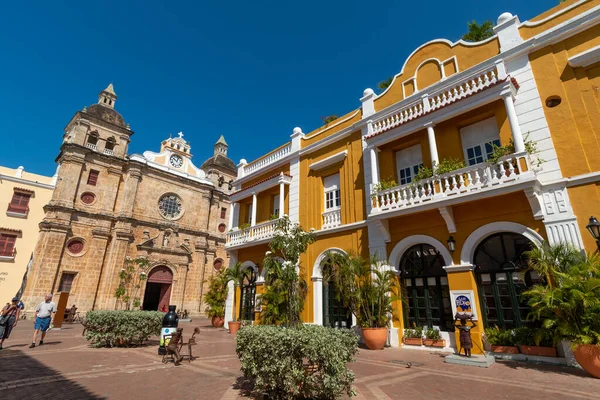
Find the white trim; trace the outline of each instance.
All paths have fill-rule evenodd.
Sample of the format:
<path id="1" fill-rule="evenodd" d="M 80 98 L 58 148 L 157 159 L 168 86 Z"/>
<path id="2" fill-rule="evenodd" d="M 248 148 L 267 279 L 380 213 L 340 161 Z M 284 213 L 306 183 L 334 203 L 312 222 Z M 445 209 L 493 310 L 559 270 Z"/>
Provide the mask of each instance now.
<path id="1" fill-rule="evenodd" d="M 600 61 L 600 45 L 599 45 L 573 56 L 568 59 L 568 62 L 571 67 L 586 67 L 596 62 Z"/>
<path id="2" fill-rule="evenodd" d="M 309 153 L 319 150 L 348 136 L 359 129 L 360 129 L 359 125 L 363 125 L 362 124 L 364 120 L 360 120 L 352 125 L 341 130 L 310 145 L 299 150 L 299 155 L 303 155 Z"/>
<path id="3" fill-rule="evenodd" d="M 23 213 L 10 211 L 6 211 L 6 215 L 10 217 L 19 218 L 27 218 L 28 216 L 28 212 Z"/>
<path id="4" fill-rule="evenodd" d="M 313 323 L 316 325 L 323 325 L 323 286 L 321 264 L 328 252 L 335 252 L 344 255 L 348 254 L 344 250 L 337 248 L 329 248 L 321 253 L 316 259 L 313 268 L 311 279 L 313 282 L 313 312 L 314 318 Z"/>
<path id="5" fill-rule="evenodd" d="M 230 194 L 230 202 L 238 202 L 250 196 L 255 193 L 259 193 L 271 188 L 277 186 L 281 183 L 290 185 L 293 178 L 290 177 L 282 174 L 273 177 L 255 186 L 250 187 Z"/>
<path id="6" fill-rule="evenodd" d="M 451 265 L 442 267 L 446 270 L 447 273 L 460 272 L 473 271 L 475 268 L 475 266 L 470 264 L 463 264 L 459 265 Z"/>
<path id="7" fill-rule="evenodd" d="M 480 243 L 489 236 L 495 233 L 504 232 L 510 232 L 520 234 L 527 238 L 537 246 L 541 246 L 545 239 L 532 229 L 524 225 L 512 222 L 504 221 L 500 221 L 487 224 L 477 229 L 470 234 L 463 245 L 461 253 L 461 265 L 468 264 L 472 264 L 475 250 Z"/>
<path id="8" fill-rule="evenodd" d="M 214 186 L 213 182 L 204 177 L 199 177 L 193 176 L 185 172 L 175 170 L 171 168 L 161 165 L 150 160 L 138 154 L 133 154 L 128 158 L 132 161 L 138 162 L 147 165 L 152 168 L 171 174 L 200 183 L 205 184 L 210 186 Z"/>
<path id="9" fill-rule="evenodd" d="M 541 20 L 537 21 L 525 21 L 519 25 L 519 27 L 523 26 L 530 27 L 534 27 L 540 25 L 565 13 L 577 7 L 582 4 L 590 0 L 581 0 L 565 8 L 560 10 L 553 14 Z"/>
<path id="10" fill-rule="evenodd" d="M 452 257 L 446 246 L 436 239 L 430 236 L 418 234 L 410 236 L 403 239 L 395 245 L 390 254 L 389 259 L 389 265 L 391 265 L 393 269 L 397 269 L 404 253 L 412 246 L 418 244 L 428 244 L 434 247 L 444 259 L 445 265 L 453 265 Z"/>
<path id="11" fill-rule="evenodd" d="M 33 181 L 22 178 L 12 176 L 8 175 L 0 174 L 0 180 L 5 180 L 25 185 L 29 185 L 41 188 L 48 189 L 54 189 L 55 185 L 51 184 L 47 184 L 36 181 Z"/>
<path id="12" fill-rule="evenodd" d="M 315 230 L 313 233 L 316 235 L 321 235 L 335 233 L 352 229 L 360 228 L 366 226 L 366 220 L 356 222 L 342 225 L 336 227 L 327 229 Z"/>
<path id="13" fill-rule="evenodd" d="M 15 256 L 0 256 L 0 261 L 13 261 L 15 258 Z"/>
<path id="14" fill-rule="evenodd" d="M 344 151 L 337 153 L 322 160 L 313 163 L 309 165 L 309 169 L 317 171 L 328 167 L 346 159 L 348 152 L 349 151 L 345 150 Z"/>

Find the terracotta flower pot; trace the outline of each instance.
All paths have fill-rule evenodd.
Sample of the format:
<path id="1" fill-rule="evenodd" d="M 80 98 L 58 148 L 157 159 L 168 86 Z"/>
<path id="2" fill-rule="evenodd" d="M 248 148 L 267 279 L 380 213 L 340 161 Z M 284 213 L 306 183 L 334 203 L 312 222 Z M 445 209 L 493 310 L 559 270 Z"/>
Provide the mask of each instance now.
<path id="1" fill-rule="evenodd" d="M 406 338 L 405 336 L 404 340 L 404 344 L 409 345 L 421 346 L 423 343 L 423 342 L 422 338 Z"/>
<path id="2" fill-rule="evenodd" d="M 375 350 L 382 350 L 384 347 L 387 340 L 387 328 L 361 328 L 363 340 L 368 349 Z"/>
<path id="3" fill-rule="evenodd" d="M 438 340 L 432 339 L 426 339 L 424 340 L 424 344 L 425 346 L 440 347 L 445 347 L 445 340 L 443 339 L 436 339 Z"/>
<path id="4" fill-rule="evenodd" d="M 241 322 L 237 321 L 239 322 L 229 322 L 229 333 L 235 335 L 240 328 L 241 324 Z"/>
<path id="5" fill-rule="evenodd" d="M 600 346 L 594 345 L 580 345 L 574 350 L 574 355 L 577 361 L 585 371 L 591 375 L 596 378 L 600 378 Z"/>
<path id="6" fill-rule="evenodd" d="M 492 352 L 499 353 L 515 354 L 519 354 L 519 350 L 518 347 L 514 346 L 509 346 L 491 345 L 491 348 Z"/>
<path id="7" fill-rule="evenodd" d="M 522 354 L 540 356 L 557 357 L 557 353 L 556 348 L 552 347 L 534 346 L 530 346 L 520 345 L 519 348 Z"/>
<path id="8" fill-rule="evenodd" d="M 224 323 L 224 317 L 213 316 L 211 319 L 211 323 L 213 327 L 218 328 L 223 327 Z"/>

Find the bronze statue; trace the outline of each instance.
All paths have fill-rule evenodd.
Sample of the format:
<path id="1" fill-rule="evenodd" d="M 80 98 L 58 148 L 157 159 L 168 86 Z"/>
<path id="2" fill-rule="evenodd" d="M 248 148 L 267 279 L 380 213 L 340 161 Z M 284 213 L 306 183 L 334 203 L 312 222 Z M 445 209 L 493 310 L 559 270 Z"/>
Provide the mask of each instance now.
<path id="1" fill-rule="evenodd" d="M 188 342 L 188 350 L 189 360 L 191 361 L 195 359 L 192 354 L 192 346 L 197 344 L 196 341 L 195 336 L 200 333 L 200 331 L 199 327 L 195 327 L 194 330 L 194 332 L 190 338 Z"/>
<path id="2" fill-rule="evenodd" d="M 180 353 L 179 349 L 182 338 L 183 328 L 177 328 L 176 332 L 172 335 L 170 340 L 166 348 L 168 354 L 172 354 L 175 355 L 175 361 L 174 365 L 180 365 L 183 358 Z"/>
<path id="3" fill-rule="evenodd" d="M 471 357 L 472 342 L 470 330 L 477 326 L 473 319 L 473 315 L 461 314 L 456 314 L 455 319 L 455 324 L 456 324 L 456 321 L 460 321 L 458 325 L 455 326 L 459 329 L 460 333 L 460 341 L 459 356 L 464 348 L 465 352 L 465 356 Z M 471 326 L 467 325 L 468 320 L 471 324 Z"/>

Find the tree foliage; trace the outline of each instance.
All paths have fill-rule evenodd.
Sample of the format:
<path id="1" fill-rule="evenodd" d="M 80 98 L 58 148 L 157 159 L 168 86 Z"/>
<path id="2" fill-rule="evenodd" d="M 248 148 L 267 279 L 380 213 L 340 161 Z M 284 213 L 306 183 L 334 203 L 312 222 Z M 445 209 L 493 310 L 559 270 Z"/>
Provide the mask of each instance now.
<path id="1" fill-rule="evenodd" d="M 387 327 L 393 311 L 392 302 L 400 299 L 398 295 L 399 289 L 399 283 L 398 279 L 391 270 L 381 268 L 377 260 L 373 258 L 368 262 L 363 258 L 359 256 L 343 254 L 330 251 L 322 263 L 323 279 L 324 284 L 328 284 L 333 281 L 335 297 L 356 316 L 358 325 L 367 328 L 376 328 Z"/>
<path id="2" fill-rule="evenodd" d="M 228 269 L 224 277 L 225 282 L 226 286 L 229 281 L 234 281 L 233 304 L 233 309 L 237 310 L 237 292 L 236 288 L 242 286 L 245 279 L 249 278 L 251 271 L 247 268 L 243 267 L 241 263 L 237 262 L 234 266 Z M 233 316 L 233 322 L 237 322 L 237 312 L 234 311 Z"/>
<path id="3" fill-rule="evenodd" d="M 381 90 L 386 90 L 391 84 L 393 82 L 394 76 L 391 76 L 386 79 L 378 83 L 377 87 Z"/>
<path id="4" fill-rule="evenodd" d="M 273 325 L 296 326 L 300 323 L 306 295 L 308 291 L 308 286 L 303 276 L 299 276 L 297 269 L 300 265 L 300 256 L 307 250 L 308 246 L 316 240 L 314 233 L 304 231 L 299 224 L 290 222 L 289 217 L 285 216 L 277 221 L 273 238 L 269 244 L 270 251 L 266 253 L 264 260 L 265 276 L 264 292 L 260 297 L 263 307 L 261 314 L 261 324 Z"/>
<path id="5" fill-rule="evenodd" d="M 226 301 L 228 293 L 228 272 L 225 268 L 210 277 L 209 282 L 209 288 L 204 297 L 204 303 L 207 305 L 206 312 L 209 317 L 224 317 Z"/>
<path id="6" fill-rule="evenodd" d="M 473 42 L 477 42 L 482 41 L 489 38 L 493 36 L 493 22 L 488 20 L 479 25 L 474 19 L 472 22 L 468 23 L 468 33 L 464 34 L 462 38 L 464 41 Z"/>
<path id="7" fill-rule="evenodd" d="M 149 267 L 149 263 L 147 259 L 142 257 L 137 257 L 133 259 L 129 257 L 126 257 L 125 263 L 119 274 L 120 282 L 115 292 L 115 296 L 125 309 L 129 310 L 133 307 L 134 310 L 138 310 L 141 304 L 140 297 L 140 290 L 142 282 L 147 279 L 146 271 Z"/>

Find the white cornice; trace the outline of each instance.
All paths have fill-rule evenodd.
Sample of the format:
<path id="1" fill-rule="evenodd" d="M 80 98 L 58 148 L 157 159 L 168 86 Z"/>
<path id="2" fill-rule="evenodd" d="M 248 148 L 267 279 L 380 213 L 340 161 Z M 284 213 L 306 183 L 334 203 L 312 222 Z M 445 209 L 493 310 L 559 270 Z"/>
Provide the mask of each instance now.
<path id="1" fill-rule="evenodd" d="M 343 123 L 348 121 L 353 118 L 358 114 L 360 110 L 356 110 L 356 111 L 347 117 L 343 119 L 341 119 L 337 122 L 330 126 L 328 126 L 323 129 L 319 130 L 311 135 L 309 136 L 303 136 L 302 139 L 304 140 L 308 140 L 321 134 Z"/>
<path id="2" fill-rule="evenodd" d="M 321 160 L 309 165 L 309 169 L 317 171 L 326 168 L 339 162 L 344 160 L 347 156 L 348 150 L 343 151 L 338 153 Z"/>
<path id="3" fill-rule="evenodd" d="M 328 234 L 335 233 L 352 229 L 361 228 L 366 226 L 366 221 L 364 220 L 352 223 L 342 225 L 332 228 L 313 231 L 315 232 L 313 233 L 319 236 Z"/>
<path id="4" fill-rule="evenodd" d="M 525 21 L 519 25 L 521 26 L 534 27 L 542 24 L 549 21 L 550 20 L 555 18 L 560 15 L 569 11 L 572 9 L 577 7 L 582 4 L 590 0 L 581 0 L 569 6 L 564 8 L 549 16 L 541 20 L 537 21 Z"/>
<path id="5" fill-rule="evenodd" d="M 181 171 L 177 171 L 149 160 L 146 158 L 138 154 L 133 154 L 129 156 L 129 160 L 141 163 L 147 165 L 152 168 L 174 175 L 197 182 L 211 186 L 214 186 L 213 182 L 205 178 L 197 177 Z"/>
<path id="6" fill-rule="evenodd" d="M 25 185 L 35 186 L 36 187 L 53 190 L 55 187 L 55 185 L 51 184 L 42 183 L 37 181 L 33 181 L 8 175 L 0 174 L 0 180 L 6 180 Z"/>
<path id="7" fill-rule="evenodd" d="M 276 186 L 281 183 L 289 185 L 291 182 L 292 178 L 286 175 L 280 174 L 269 179 L 254 186 L 249 187 L 241 190 L 230 195 L 230 202 L 236 202 L 245 198 L 255 193 L 259 193 Z"/>
<path id="8" fill-rule="evenodd" d="M 571 67 L 586 67 L 596 62 L 600 61 L 600 44 L 590 49 L 578 54 L 573 56 L 568 59 L 568 62 Z"/>
<path id="9" fill-rule="evenodd" d="M 443 268 L 447 273 L 460 272 L 473 271 L 475 268 L 475 266 L 470 264 L 464 264 L 460 265 L 456 265 L 444 266 Z"/>

